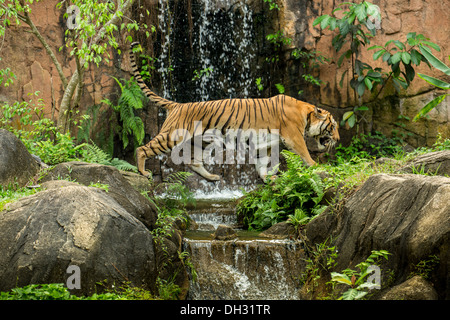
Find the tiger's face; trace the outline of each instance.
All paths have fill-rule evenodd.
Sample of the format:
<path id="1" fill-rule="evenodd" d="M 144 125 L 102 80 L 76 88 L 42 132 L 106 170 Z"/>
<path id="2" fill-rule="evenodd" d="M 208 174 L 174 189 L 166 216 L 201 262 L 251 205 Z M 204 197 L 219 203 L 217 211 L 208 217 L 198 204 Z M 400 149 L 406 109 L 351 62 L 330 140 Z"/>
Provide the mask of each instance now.
<path id="1" fill-rule="evenodd" d="M 340 138 L 338 130 L 338 125 L 332 116 L 328 111 L 315 107 L 314 111 L 309 118 L 309 128 L 307 132 L 308 135 L 315 138 L 317 145 L 319 151 L 325 151 L 329 152 L 333 148 Z"/>

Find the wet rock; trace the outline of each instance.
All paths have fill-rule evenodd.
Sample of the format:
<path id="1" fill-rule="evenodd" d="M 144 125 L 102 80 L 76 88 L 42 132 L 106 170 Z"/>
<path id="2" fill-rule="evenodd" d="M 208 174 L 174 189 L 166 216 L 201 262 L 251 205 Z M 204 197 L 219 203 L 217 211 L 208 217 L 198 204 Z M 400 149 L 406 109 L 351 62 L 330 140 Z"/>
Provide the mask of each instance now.
<path id="1" fill-rule="evenodd" d="M 380 300 L 438 300 L 438 295 L 432 284 L 420 276 L 414 276 L 414 277 L 392 288 L 381 297 Z"/>
<path id="2" fill-rule="evenodd" d="M 200 240 L 188 240 L 186 244 L 186 249 L 189 253 L 194 267 L 197 273 L 197 280 L 191 283 L 188 299 L 197 300 L 205 299 L 212 300 L 218 299 L 225 300 L 268 300 L 272 299 L 283 300 L 292 300 L 299 299 L 299 276 L 306 271 L 306 260 L 300 241 L 278 240 L 269 240 L 247 241 L 243 240 L 229 241 L 213 241 L 207 242 Z"/>
<path id="3" fill-rule="evenodd" d="M 67 269 L 71 264 L 80 268 L 80 281 L 81 289 L 73 289 L 75 294 L 89 295 L 97 291 L 96 283 L 107 279 L 109 284 L 131 281 L 134 286 L 141 286 L 156 293 L 156 257 L 153 237 L 147 228 L 137 219 L 130 214 L 116 201 L 101 189 L 77 185 L 72 182 L 49 182 L 49 189 L 21 199 L 7 206 L 6 210 L 0 212 L 0 279 L 0 291 L 7 291 L 14 287 L 37 283 L 66 283 L 68 276 Z"/>
<path id="4" fill-rule="evenodd" d="M 285 222 L 280 222 L 270 227 L 270 228 L 259 234 L 262 237 L 276 239 L 285 239 L 296 238 L 297 232 L 292 224 Z"/>
<path id="5" fill-rule="evenodd" d="M 213 235 L 213 238 L 217 240 L 231 240 L 237 238 L 237 234 L 235 230 L 232 227 L 222 224 L 220 225 L 219 225 Z"/>
<path id="6" fill-rule="evenodd" d="M 28 151 L 22 142 L 12 133 L 3 129 L 0 129 L 0 186 L 6 186 L 17 183 L 21 187 L 26 185 L 39 171 L 39 166 L 36 161 Z"/>

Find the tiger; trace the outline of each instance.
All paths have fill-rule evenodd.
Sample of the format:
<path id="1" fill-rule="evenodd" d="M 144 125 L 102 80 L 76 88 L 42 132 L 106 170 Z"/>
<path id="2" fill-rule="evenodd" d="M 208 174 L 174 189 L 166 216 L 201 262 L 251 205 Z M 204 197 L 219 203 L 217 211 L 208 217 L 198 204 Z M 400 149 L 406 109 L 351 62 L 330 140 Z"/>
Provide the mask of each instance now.
<path id="1" fill-rule="evenodd" d="M 300 156 L 304 163 L 310 167 L 317 163 L 312 159 L 305 141 L 305 136 L 314 137 L 319 151 L 330 151 L 340 139 L 338 129 L 338 125 L 331 114 L 325 110 L 283 94 L 280 94 L 270 98 L 244 99 L 234 98 L 210 101 L 183 103 L 178 103 L 164 98 L 151 91 L 142 79 L 133 49 L 140 44 L 134 41 L 131 45 L 129 53 L 132 75 L 145 95 L 158 107 L 167 109 L 167 116 L 158 134 L 146 144 L 136 148 L 136 165 L 140 174 L 148 178 L 151 174 L 145 170 L 145 161 L 151 157 L 170 152 L 180 142 L 172 138 L 173 132 L 181 128 L 189 132 L 191 137 L 196 132 L 204 133 L 208 129 L 216 129 L 222 132 L 229 129 L 255 130 L 264 129 L 268 132 L 277 132 L 282 143 L 291 151 Z M 206 170 L 201 161 L 192 161 L 187 167 L 207 180 L 216 181 L 222 178 L 218 175 L 212 174 Z M 263 181 L 269 173 L 266 165 L 258 163 L 255 167 Z M 194 127 L 194 123 L 201 123 L 201 131 Z"/>

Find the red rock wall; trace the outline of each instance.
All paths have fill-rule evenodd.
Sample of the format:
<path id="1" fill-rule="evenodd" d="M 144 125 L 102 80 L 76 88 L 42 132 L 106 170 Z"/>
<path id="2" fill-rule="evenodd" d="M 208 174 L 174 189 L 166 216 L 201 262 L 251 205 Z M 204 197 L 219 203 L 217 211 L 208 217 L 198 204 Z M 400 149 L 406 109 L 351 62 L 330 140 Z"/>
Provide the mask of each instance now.
<path id="1" fill-rule="evenodd" d="M 368 120 L 365 124 L 367 130 L 378 130 L 390 136 L 393 130 L 399 130 L 407 134 L 406 141 L 414 146 L 434 143 L 439 132 L 445 136 L 450 138 L 450 98 L 448 97 L 437 107 L 429 113 L 429 120 L 422 120 L 415 122 L 405 120 L 401 117 L 408 117 L 412 119 L 424 105 L 443 92 L 434 87 L 416 76 L 410 87 L 398 95 L 392 86 L 387 86 L 379 97 L 379 101 L 374 102 L 368 92 L 363 98 L 363 103 L 367 104 L 373 108 L 365 116 Z M 285 31 L 289 36 L 295 39 L 292 45 L 310 50 L 315 50 L 332 59 L 332 63 L 321 67 L 318 77 L 327 83 L 320 88 L 318 99 L 320 104 L 333 108 L 341 108 L 345 110 L 351 110 L 350 106 L 356 105 L 353 90 L 349 85 L 349 72 L 344 78 L 344 86 L 340 88 L 339 83 L 344 72 L 351 67 L 350 63 L 344 64 L 338 69 L 336 63 L 339 57 L 346 49 L 336 53 L 330 42 L 336 33 L 327 30 L 321 31 L 319 27 L 313 27 L 312 23 L 319 15 L 330 14 L 334 8 L 345 0 L 326 0 L 306 2 L 304 7 L 298 4 L 303 1 L 283 0 L 281 20 Z M 370 1 L 380 7 L 381 15 L 381 29 L 368 47 L 374 45 L 383 45 L 390 39 L 406 40 L 406 35 L 410 32 L 422 33 L 432 41 L 441 47 L 441 52 L 433 51 L 438 58 L 450 65 L 448 57 L 450 53 L 450 13 L 448 1 L 434 0 L 374 0 Z M 374 52 L 363 50 L 360 60 L 368 63 L 374 67 L 383 67 L 384 71 L 389 71 L 386 64 L 382 63 L 380 59 L 374 63 L 372 56 Z M 439 70 L 430 70 L 426 64 L 422 63 L 415 71 L 450 81 Z"/>
<path id="2" fill-rule="evenodd" d="M 350 110 L 355 103 L 352 89 L 345 85 L 341 88 L 338 84 L 343 73 L 350 65 L 344 65 L 338 69 L 335 62 L 341 53 L 336 54 L 331 45 L 333 34 L 329 31 L 322 32 L 316 27 L 312 27 L 312 23 L 319 15 L 328 14 L 343 0 L 323 0 L 319 1 L 295 0 L 277 0 L 280 6 L 279 23 L 287 35 L 294 39 L 292 46 L 314 49 L 331 58 L 333 62 L 320 68 L 318 77 L 326 82 L 315 96 L 312 102 L 335 110 L 335 114 L 342 115 L 344 111 Z M 0 63 L 0 68 L 10 67 L 17 76 L 17 80 L 8 88 L 0 87 L 0 101 L 29 100 L 28 92 L 41 91 L 39 97 L 44 100 L 47 117 L 57 117 L 58 109 L 62 96 L 62 88 L 61 81 L 51 60 L 37 38 L 31 33 L 28 26 L 23 23 L 19 26 L 11 26 L 7 31 L 0 54 L 3 59 Z M 364 96 L 364 102 L 373 108 L 366 115 L 367 121 L 364 125 L 366 130 L 379 130 L 390 136 L 393 130 L 402 130 L 408 134 L 407 141 L 414 146 L 433 143 L 440 131 L 445 136 L 450 136 L 450 99 L 448 98 L 429 114 L 429 120 L 422 120 L 416 123 L 398 118 L 403 116 L 411 119 L 426 103 L 440 93 L 435 88 L 416 77 L 411 87 L 398 96 L 392 87 L 385 89 L 378 102 L 372 102 L 370 95 Z M 405 40 L 408 32 L 415 31 L 422 33 L 441 46 L 442 52 L 435 54 L 442 60 L 449 64 L 447 57 L 450 53 L 450 12 L 447 1 L 437 0 L 372 0 L 380 7 L 382 16 L 381 31 L 370 45 L 383 44 L 390 39 Z M 69 56 L 68 49 L 58 50 L 64 43 L 65 20 L 63 16 L 64 10 L 56 9 L 57 0 L 45 0 L 33 5 L 31 16 L 40 32 L 47 40 L 63 67 L 65 75 L 69 78 L 75 67 L 75 63 Z M 111 75 L 128 78 L 127 66 L 123 64 L 121 58 L 115 56 L 115 60 L 108 65 L 103 64 L 100 68 L 93 67 L 85 74 L 86 90 L 80 105 L 85 107 L 100 103 L 100 99 L 117 97 L 117 89 Z M 441 77 L 440 73 L 421 64 L 418 72 Z M 373 50 L 362 54 L 362 60 L 376 66 L 372 59 Z M 256 0 L 251 4 L 259 8 L 265 4 Z M 289 74 L 285 80 L 289 82 L 289 77 L 300 77 L 301 74 Z"/>

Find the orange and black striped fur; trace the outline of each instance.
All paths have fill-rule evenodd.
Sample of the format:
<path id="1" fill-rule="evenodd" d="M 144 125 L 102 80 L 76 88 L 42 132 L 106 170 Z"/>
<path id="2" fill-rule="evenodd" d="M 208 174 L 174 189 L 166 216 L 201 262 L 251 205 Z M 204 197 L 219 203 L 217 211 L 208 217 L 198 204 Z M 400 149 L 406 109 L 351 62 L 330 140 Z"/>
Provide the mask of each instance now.
<path id="1" fill-rule="evenodd" d="M 202 134 L 205 130 L 215 128 L 223 132 L 229 129 L 240 129 L 244 130 L 251 129 L 267 129 L 269 133 L 274 129 L 278 130 L 280 138 L 291 151 L 301 156 L 304 162 L 310 166 L 315 164 L 309 153 L 304 139 L 304 135 L 315 137 L 320 150 L 331 149 L 339 139 L 338 126 L 330 113 L 314 106 L 285 95 L 279 95 L 266 99 L 228 99 L 213 101 L 185 103 L 179 103 L 167 100 L 157 95 L 147 87 L 142 79 L 132 50 L 130 50 L 130 60 L 134 78 L 148 98 L 159 107 L 167 109 L 167 117 L 158 135 L 145 145 L 136 149 L 137 166 L 140 173 L 145 176 L 150 175 L 145 170 L 145 160 L 158 154 L 170 152 L 178 142 L 171 140 L 171 134 L 178 129 L 186 129 L 193 137 L 194 129 L 194 121 L 202 121 Z M 200 164 L 191 164 L 190 168 L 208 180 L 220 180 L 219 176 L 211 174 Z M 260 176 L 264 179 L 267 172 L 261 169 Z M 132 43 L 132 49 L 138 43 Z"/>

